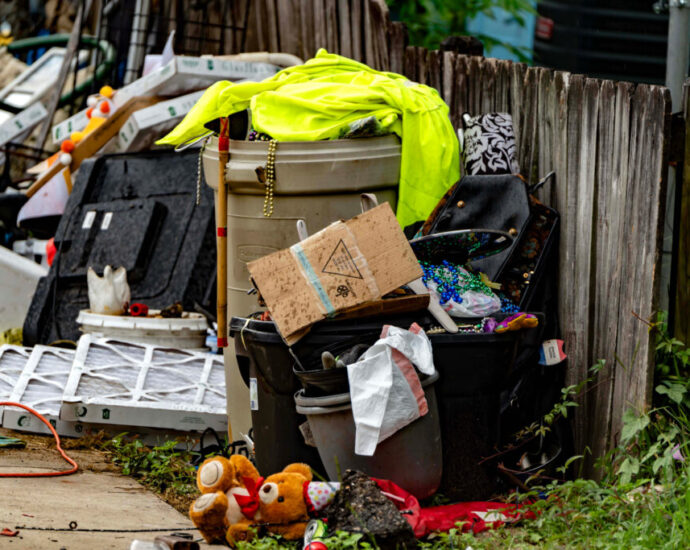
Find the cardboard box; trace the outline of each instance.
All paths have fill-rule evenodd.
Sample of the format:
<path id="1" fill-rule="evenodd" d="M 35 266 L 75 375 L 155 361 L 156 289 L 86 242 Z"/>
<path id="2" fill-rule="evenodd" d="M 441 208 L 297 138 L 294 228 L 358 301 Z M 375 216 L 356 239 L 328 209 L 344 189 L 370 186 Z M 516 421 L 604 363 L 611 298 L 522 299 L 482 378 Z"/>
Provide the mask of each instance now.
<path id="1" fill-rule="evenodd" d="M 280 67 L 267 63 L 252 62 L 199 57 L 175 56 L 172 60 L 157 69 L 116 91 L 113 100 L 116 110 L 132 97 L 151 96 L 175 96 L 206 88 L 217 81 L 226 80 L 235 81 L 250 80 L 259 81 L 271 76 L 280 70 Z M 71 132 L 83 130 L 88 122 L 85 110 L 52 127 L 53 142 L 57 143 L 69 136 Z"/>
<path id="2" fill-rule="evenodd" d="M 118 135 L 118 152 L 139 151 L 148 147 L 164 133 L 173 128 L 191 109 L 204 92 L 199 91 L 162 102 L 135 112 L 130 116 L 121 129 Z"/>
<path id="3" fill-rule="evenodd" d="M 423 272 L 388 203 L 385 203 L 347 221 L 335 223 L 289 249 L 279 251 L 249 263 L 248 267 L 253 282 L 261 294 L 283 338 L 290 346 L 302 337 L 313 323 L 358 305 L 377 299 L 399 287 L 421 277 Z"/>

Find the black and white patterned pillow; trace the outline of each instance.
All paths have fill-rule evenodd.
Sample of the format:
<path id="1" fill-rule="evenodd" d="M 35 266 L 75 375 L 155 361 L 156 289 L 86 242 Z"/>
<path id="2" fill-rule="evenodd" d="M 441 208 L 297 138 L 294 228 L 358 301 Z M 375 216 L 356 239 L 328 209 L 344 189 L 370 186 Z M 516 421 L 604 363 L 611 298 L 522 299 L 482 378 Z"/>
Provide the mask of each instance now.
<path id="1" fill-rule="evenodd" d="M 463 135 L 465 172 L 469 175 L 504 174 L 519 174 L 519 167 L 516 156 L 516 146 L 511 114 L 505 113 L 489 113 L 472 117 L 465 113 L 463 117 L 464 128 Z"/>

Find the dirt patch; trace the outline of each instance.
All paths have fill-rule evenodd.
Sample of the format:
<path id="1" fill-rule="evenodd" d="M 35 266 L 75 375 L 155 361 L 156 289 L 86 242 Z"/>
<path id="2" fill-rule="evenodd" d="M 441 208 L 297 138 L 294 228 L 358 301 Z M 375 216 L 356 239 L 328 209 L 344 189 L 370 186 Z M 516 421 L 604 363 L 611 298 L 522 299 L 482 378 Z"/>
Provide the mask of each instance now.
<path id="1" fill-rule="evenodd" d="M 39 435 L 16 432 L 8 429 L 0 428 L 0 435 L 17 438 L 26 442 L 26 447 L 22 449 L 6 449 L 0 448 L 0 471 L 14 471 L 61 470 L 69 467 L 56 450 L 55 439 L 49 435 Z M 76 439 L 66 438 L 61 439 L 61 445 L 68 455 L 78 463 L 80 470 L 84 471 L 120 473 L 121 469 L 111 462 L 109 453 L 99 449 L 109 436 L 102 432 Z M 143 488 L 153 493 L 182 514 L 187 515 L 191 504 L 199 494 L 195 492 L 187 495 L 182 495 L 171 489 L 158 493 L 140 483 Z"/>
<path id="2" fill-rule="evenodd" d="M 0 428 L 0 434 L 20 439 L 26 442 L 26 447 L 22 449 L 0 449 L 0 464 L 15 464 L 28 469 L 36 468 L 61 470 L 69 467 L 60 456 L 55 447 L 55 441 L 52 436 L 37 435 L 22 433 Z M 120 471 L 107 458 L 106 454 L 86 443 L 78 443 L 82 440 L 72 440 L 64 439 L 62 445 L 68 455 L 74 459 L 82 470 L 97 472 L 116 472 Z"/>

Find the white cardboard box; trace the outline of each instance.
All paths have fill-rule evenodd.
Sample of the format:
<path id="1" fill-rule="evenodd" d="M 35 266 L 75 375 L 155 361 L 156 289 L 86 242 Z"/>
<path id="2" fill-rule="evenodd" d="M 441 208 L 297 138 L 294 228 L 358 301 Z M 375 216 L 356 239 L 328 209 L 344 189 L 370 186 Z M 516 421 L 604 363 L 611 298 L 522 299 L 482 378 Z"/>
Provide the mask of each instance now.
<path id="1" fill-rule="evenodd" d="M 128 99 L 138 96 L 175 96 L 206 88 L 217 81 L 224 80 L 236 81 L 247 80 L 259 81 L 271 76 L 280 70 L 280 67 L 267 63 L 197 57 L 175 56 L 170 62 L 133 82 L 117 91 L 114 97 L 115 108 L 125 103 Z M 85 110 L 52 127 L 53 142 L 57 143 L 69 136 L 71 132 L 83 130 L 88 122 Z"/>
<path id="2" fill-rule="evenodd" d="M 191 109 L 204 92 L 199 91 L 156 104 L 133 113 L 124 124 L 118 135 L 119 152 L 133 151 L 139 151 L 147 148 L 164 133 L 173 128 Z"/>

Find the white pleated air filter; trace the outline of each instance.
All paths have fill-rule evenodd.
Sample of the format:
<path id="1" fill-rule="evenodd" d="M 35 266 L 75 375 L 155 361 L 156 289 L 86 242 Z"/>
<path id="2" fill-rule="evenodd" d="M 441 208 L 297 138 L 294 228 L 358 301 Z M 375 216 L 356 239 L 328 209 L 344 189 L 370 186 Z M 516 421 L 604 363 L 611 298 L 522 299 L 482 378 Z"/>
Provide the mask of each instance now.
<path id="1" fill-rule="evenodd" d="M 72 370 L 64 392 L 60 416 L 62 420 L 191 431 L 202 431 L 209 426 L 222 433 L 227 430 L 224 365 L 222 358 L 211 354 L 96 338 L 86 334 L 80 338 Z"/>
<path id="2" fill-rule="evenodd" d="M 32 349 L 11 345 L 2 345 L 0 348 L 0 401 L 9 401 L 15 386 L 30 355 Z M 0 425 L 2 425 L 3 415 L 3 407 L 0 407 Z"/>
<path id="3" fill-rule="evenodd" d="M 66 435 L 69 430 L 58 418 L 64 389 L 69 376 L 74 356 L 74 351 L 60 348 L 39 345 L 33 348 L 29 357 L 13 390 L 9 400 L 29 406 L 45 417 L 61 435 Z M 50 433 L 48 427 L 36 417 L 24 409 L 6 406 L 3 418 L 3 427 L 11 429 L 36 433 Z"/>

